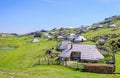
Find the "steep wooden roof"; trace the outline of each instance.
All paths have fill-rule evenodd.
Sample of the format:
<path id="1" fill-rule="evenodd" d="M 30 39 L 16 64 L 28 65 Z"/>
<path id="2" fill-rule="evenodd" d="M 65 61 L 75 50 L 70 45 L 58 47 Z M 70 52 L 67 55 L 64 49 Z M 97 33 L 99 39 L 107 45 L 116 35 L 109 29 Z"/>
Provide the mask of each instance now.
<path id="1" fill-rule="evenodd" d="M 59 54 L 59 57 L 70 57 L 70 56 L 72 52 L 81 52 L 81 59 L 83 59 L 83 60 L 100 60 L 100 59 L 103 59 L 105 57 L 98 51 L 98 49 L 97 50 L 95 45 L 75 44 L 72 45 L 72 48 L 71 48 L 71 44 L 68 44 L 68 48 L 66 50 L 62 51 L 62 53 Z M 71 49 L 70 48 L 71 48 Z"/>

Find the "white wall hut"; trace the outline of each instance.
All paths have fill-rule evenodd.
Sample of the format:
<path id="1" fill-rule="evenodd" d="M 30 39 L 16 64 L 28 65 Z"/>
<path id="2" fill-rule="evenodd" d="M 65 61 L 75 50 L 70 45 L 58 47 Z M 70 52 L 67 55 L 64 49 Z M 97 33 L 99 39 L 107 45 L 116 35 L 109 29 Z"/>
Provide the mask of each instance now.
<path id="1" fill-rule="evenodd" d="M 108 26 L 109 28 L 116 27 L 116 25 L 112 23 L 113 24 L 109 24 Z"/>
<path id="2" fill-rule="evenodd" d="M 51 38 L 51 36 L 47 33 L 46 33 L 42 36 L 45 38 Z"/>
<path id="3" fill-rule="evenodd" d="M 56 47 L 58 50 L 63 50 L 67 49 L 68 44 L 72 44 L 71 43 L 70 41 L 61 41 L 63 42 Z"/>
<path id="4" fill-rule="evenodd" d="M 75 34 L 71 33 L 68 35 L 67 35 L 66 39 L 71 41 L 75 38 Z"/>
<path id="5" fill-rule="evenodd" d="M 31 41 L 34 43 L 40 42 L 41 41 L 37 38 L 35 38 Z"/>
<path id="6" fill-rule="evenodd" d="M 75 42 L 83 42 L 87 40 L 87 39 L 82 36 L 79 36 L 75 38 L 74 41 Z"/>
<path id="7" fill-rule="evenodd" d="M 6 38 L 8 36 L 5 34 L 0 35 L 3 37 L 1 38 Z"/>

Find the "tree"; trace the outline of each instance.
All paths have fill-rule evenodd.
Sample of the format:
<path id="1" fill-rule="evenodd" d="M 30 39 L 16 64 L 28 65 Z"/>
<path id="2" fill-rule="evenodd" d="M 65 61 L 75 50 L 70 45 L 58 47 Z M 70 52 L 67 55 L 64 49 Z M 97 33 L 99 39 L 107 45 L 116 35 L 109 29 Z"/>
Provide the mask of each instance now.
<path id="1" fill-rule="evenodd" d="M 115 56 L 117 48 L 117 43 L 113 40 L 112 40 L 111 44 L 112 48 L 111 46 L 113 55 L 114 67 L 114 72 L 116 69 L 116 57 Z"/>
<path id="2" fill-rule="evenodd" d="M 46 54 L 51 54 L 53 52 L 50 50 L 46 50 Z"/>
<path id="3" fill-rule="evenodd" d="M 120 39 L 118 39 L 117 47 L 120 48 Z"/>
<path id="4" fill-rule="evenodd" d="M 36 32 L 34 36 L 35 37 L 41 37 L 42 33 L 38 33 Z"/>

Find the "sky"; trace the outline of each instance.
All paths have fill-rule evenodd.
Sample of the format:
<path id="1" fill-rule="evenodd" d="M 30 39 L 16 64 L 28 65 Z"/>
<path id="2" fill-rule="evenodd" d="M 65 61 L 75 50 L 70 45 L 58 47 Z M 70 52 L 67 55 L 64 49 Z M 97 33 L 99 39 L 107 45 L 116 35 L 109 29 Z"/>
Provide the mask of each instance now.
<path id="1" fill-rule="evenodd" d="M 78 27 L 82 25 L 90 25 L 104 20 L 105 18 L 110 17 L 114 15 L 120 15 L 120 0 L 0 0 L 0 32 L 9 33 L 15 33 L 19 34 L 28 33 L 34 31 L 38 31 L 42 29 L 46 29 L 49 30 L 56 27 L 58 28 L 63 27 Z"/>

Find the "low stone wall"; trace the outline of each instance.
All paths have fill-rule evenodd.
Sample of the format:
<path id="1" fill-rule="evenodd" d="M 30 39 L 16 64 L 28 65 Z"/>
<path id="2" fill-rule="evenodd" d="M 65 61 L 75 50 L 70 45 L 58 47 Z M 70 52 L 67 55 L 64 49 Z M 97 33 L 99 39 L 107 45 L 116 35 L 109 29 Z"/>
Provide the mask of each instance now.
<path id="1" fill-rule="evenodd" d="M 106 73 L 110 74 L 114 72 L 114 66 L 113 65 L 103 64 L 85 64 L 84 67 L 84 71 L 89 72 L 102 73 Z"/>

